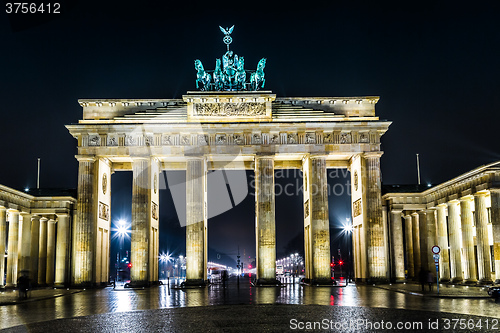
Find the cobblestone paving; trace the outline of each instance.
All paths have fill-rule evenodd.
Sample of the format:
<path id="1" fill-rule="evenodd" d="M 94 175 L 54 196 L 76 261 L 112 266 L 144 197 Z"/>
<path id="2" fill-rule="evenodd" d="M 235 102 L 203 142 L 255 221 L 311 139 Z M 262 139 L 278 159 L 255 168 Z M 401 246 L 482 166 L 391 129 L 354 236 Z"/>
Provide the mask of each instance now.
<path id="1" fill-rule="evenodd" d="M 500 318 L 499 304 L 490 299 L 453 299 L 424 297 L 395 292 L 363 285 L 350 285 L 344 288 L 332 287 L 306 287 L 290 284 L 281 288 L 269 287 L 252 288 L 246 280 L 242 279 L 239 286 L 233 278 L 225 289 L 222 285 L 215 285 L 205 288 L 181 289 L 162 286 L 136 290 L 107 288 L 94 290 L 88 290 L 66 296 L 14 305 L 0 306 L 0 329 L 18 326 L 15 331 L 41 332 L 50 327 L 55 333 L 60 328 L 66 331 L 102 331 L 105 324 L 105 331 L 127 331 L 126 323 L 135 325 L 129 331 L 171 330 L 176 331 L 190 331 L 191 324 L 206 331 L 219 331 L 220 326 L 225 328 L 221 331 L 234 331 L 240 325 L 253 324 L 252 328 L 262 328 L 259 323 L 265 323 L 269 329 L 256 331 L 277 331 L 289 329 L 289 321 L 295 316 L 311 314 L 317 317 L 333 318 L 338 313 L 357 319 L 400 320 L 414 318 L 424 320 L 448 317 L 473 319 L 477 317 L 486 319 Z M 263 315 L 269 312 L 273 313 L 271 322 Z M 317 308 L 318 314 L 308 311 Z M 165 323 L 172 323 L 172 326 L 160 326 Z M 336 320 L 349 318 L 340 316 Z M 238 323 L 235 327 L 231 326 L 233 322 Z M 227 316 L 219 317 L 225 312 Z"/>

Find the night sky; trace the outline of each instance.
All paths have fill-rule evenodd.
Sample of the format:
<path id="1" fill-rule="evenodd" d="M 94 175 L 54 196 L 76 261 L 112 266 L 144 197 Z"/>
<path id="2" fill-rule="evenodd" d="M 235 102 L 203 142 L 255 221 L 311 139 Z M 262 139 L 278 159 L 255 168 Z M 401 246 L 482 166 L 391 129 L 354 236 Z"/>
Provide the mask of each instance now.
<path id="1" fill-rule="evenodd" d="M 231 50 L 245 58 L 246 69 L 254 68 L 260 58 L 266 57 L 266 90 L 272 90 L 279 97 L 302 96 L 381 96 L 375 110 L 379 118 L 394 121 L 382 139 L 382 171 L 384 184 L 413 184 L 417 180 L 415 154 L 420 153 L 422 183 L 438 184 L 476 167 L 499 159 L 498 138 L 500 115 L 500 26 L 498 2 L 470 2 L 420 1 L 412 5 L 405 2 L 314 1 L 305 3 L 260 1 L 220 2 L 123 1 L 62 1 L 61 14 L 0 14 L 1 142 L 0 184 L 19 189 L 36 186 L 37 157 L 42 159 L 41 188 L 77 188 L 76 142 L 63 125 L 78 122 L 82 115 L 78 98 L 179 98 L 186 92 L 195 88 L 194 58 L 202 60 L 206 69 L 212 69 L 216 58 L 226 52 L 218 26 L 235 26 Z M 209 220 L 211 257 L 219 253 L 234 256 L 238 247 L 254 256 L 254 197 L 250 195 L 233 210 Z M 302 196 L 277 197 L 278 254 L 293 250 L 294 238 L 302 239 Z M 171 209 L 171 196 L 168 190 L 161 191 L 162 250 L 183 253 L 183 231 Z M 129 216 L 131 173 L 116 173 L 113 177 L 113 220 L 120 215 Z M 331 195 L 330 200 L 330 218 L 333 227 L 350 215 L 349 197 Z M 335 177 L 328 184 L 346 183 L 349 178 Z M 276 181 L 295 182 L 302 179 L 298 175 Z"/>

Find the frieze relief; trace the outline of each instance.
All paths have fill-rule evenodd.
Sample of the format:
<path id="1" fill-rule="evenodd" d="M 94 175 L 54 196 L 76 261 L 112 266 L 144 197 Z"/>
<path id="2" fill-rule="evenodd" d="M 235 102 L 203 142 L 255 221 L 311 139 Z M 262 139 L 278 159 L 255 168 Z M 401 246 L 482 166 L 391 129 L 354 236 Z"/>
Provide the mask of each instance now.
<path id="1" fill-rule="evenodd" d="M 119 145 L 119 141 L 117 136 L 108 136 L 107 139 L 107 146 L 117 146 Z"/>
<path id="2" fill-rule="evenodd" d="M 233 140 L 234 144 L 239 145 L 243 145 L 244 143 L 244 138 L 242 134 L 233 134 Z"/>
<path id="3" fill-rule="evenodd" d="M 303 143 L 308 144 L 312 144 L 316 143 L 316 134 L 314 133 L 306 133 L 305 138 L 305 142 Z"/>
<path id="4" fill-rule="evenodd" d="M 101 139 L 100 135 L 96 134 L 90 134 L 89 136 L 88 143 L 89 141 L 89 146 L 100 146 L 101 144 Z"/>
<path id="5" fill-rule="evenodd" d="M 250 103 L 200 103 L 194 104 L 194 116 L 257 116 L 266 115 L 266 107 L 265 103 L 256 103 L 252 102 Z"/>
<path id="6" fill-rule="evenodd" d="M 297 144 L 298 142 L 298 137 L 296 133 L 289 133 L 287 139 L 287 143 L 290 144 Z"/>
<path id="7" fill-rule="evenodd" d="M 227 144 L 227 138 L 226 134 L 216 134 L 216 144 L 219 145 L 223 145 Z"/>
<path id="8" fill-rule="evenodd" d="M 260 144 L 262 143 L 262 139 L 260 134 L 253 134 L 252 137 L 252 144 Z"/>
<path id="9" fill-rule="evenodd" d="M 275 133 L 274 133 L 270 135 L 270 144 L 279 144 L 280 142 L 279 143 L 280 139 L 279 141 L 279 135 Z"/>
<path id="10" fill-rule="evenodd" d="M 326 143 L 333 143 L 333 134 L 331 133 L 325 133 L 324 136 L 323 142 Z"/>

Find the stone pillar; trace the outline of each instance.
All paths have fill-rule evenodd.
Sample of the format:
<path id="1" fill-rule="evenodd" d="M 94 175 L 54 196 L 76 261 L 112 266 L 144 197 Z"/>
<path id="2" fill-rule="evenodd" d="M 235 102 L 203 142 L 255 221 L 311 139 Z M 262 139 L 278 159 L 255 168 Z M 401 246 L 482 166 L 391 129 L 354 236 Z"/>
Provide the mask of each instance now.
<path id="1" fill-rule="evenodd" d="M 4 258 L 7 235 L 6 214 L 6 209 L 4 206 L 0 206 L 0 287 L 4 287 L 5 265 L 5 258 Z"/>
<path id="2" fill-rule="evenodd" d="M 150 225 L 148 215 L 150 205 L 149 192 L 149 158 L 134 158 L 132 163 L 133 173 L 132 208 L 131 252 L 131 285 L 136 286 L 144 286 L 149 284 L 149 241 Z"/>
<path id="3" fill-rule="evenodd" d="M 405 224 L 405 228 L 406 250 L 406 257 L 408 276 L 410 278 L 414 278 L 415 276 L 414 257 L 413 245 L 412 226 L 412 219 L 411 215 L 406 215 L 404 216 Z"/>
<path id="4" fill-rule="evenodd" d="M 476 234 L 478 265 L 478 276 L 480 284 L 492 284 L 490 250 L 487 225 L 488 223 L 488 214 L 486 206 L 486 193 L 482 192 L 479 192 L 474 195 L 475 205 Z"/>
<path id="5" fill-rule="evenodd" d="M 415 277 L 418 277 L 421 269 L 422 269 L 421 261 L 420 248 L 420 244 L 419 217 L 418 213 L 414 212 L 411 214 L 412 220 L 412 227 L 413 247 L 414 267 L 414 271 Z"/>
<path id="6" fill-rule="evenodd" d="M 391 231 L 392 245 L 391 249 L 392 263 L 392 274 L 396 282 L 401 282 L 405 280 L 404 256 L 403 237 L 403 231 L 402 224 L 401 211 L 395 210 L 391 210 Z"/>
<path id="7" fill-rule="evenodd" d="M 39 246 L 40 224 L 40 216 L 34 215 L 33 214 L 31 224 L 31 233 L 30 256 L 30 278 L 33 284 L 38 285 L 38 270 L 39 250 Z"/>
<path id="8" fill-rule="evenodd" d="M 437 227 L 436 220 L 436 209 L 430 209 L 426 211 L 427 231 L 427 235 L 428 265 L 428 269 L 434 274 L 436 271 L 435 265 L 433 257 L 433 254 L 431 250 L 434 245 L 438 245 Z"/>
<path id="9" fill-rule="evenodd" d="M 437 206 L 437 217 L 438 239 L 438 245 L 441 249 L 440 256 L 440 282 L 446 282 L 450 281 L 450 272 L 449 253 L 448 230 L 447 225 L 446 214 L 447 204 L 441 204 Z"/>
<path id="10" fill-rule="evenodd" d="M 43 216 L 40 220 L 39 238 L 38 273 L 38 285 L 46 285 L 47 261 L 47 225 L 48 219 Z"/>
<path id="11" fill-rule="evenodd" d="M 19 212 L 16 210 L 9 210 L 8 246 L 7 269 L 7 275 L 6 286 L 11 287 L 17 285 L 18 261 L 18 254 L 19 220 Z"/>
<path id="12" fill-rule="evenodd" d="M 491 205 L 490 211 L 491 215 L 492 230 L 493 236 L 493 245 L 495 265 L 495 283 L 500 283 L 500 189 L 490 189 Z"/>
<path id="13" fill-rule="evenodd" d="M 186 181 L 186 274 L 186 284 L 201 285 L 205 284 L 205 273 L 207 268 L 206 255 L 207 248 L 206 239 L 207 216 L 206 205 L 207 175 L 207 168 L 206 159 L 201 156 L 191 157 L 187 158 Z"/>
<path id="14" fill-rule="evenodd" d="M 366 162 L 366 182 L 367 190 L 366 198 L 367 202 L 366 206 L 368 245 L 368 256 L 369 278 L 376 280 L 387 280 L 388 276 L 386 268 L 386 256 L 387 240 L 384 236 L 384 228 L 382 218 L 381 180 L 380 163 L 381 152 L 376 152 L 372 153 L 365 153 L 364 157 Z"/>
<path id="15" fill-rule="evenodd" d="M 275 266 L 276 254 L 275 223 L 275 204 L 274 181 L 274 161 L 272 156 L 255 156 L 255 195 L 256 201 L 255 205 L 256 225 L 256 238 L 257 280 L 259 284 L 276 284 L 276 270 Z M 315 245 L 319 246 L 318 237 L 320 232 L 317 227 L 312 226 L 311 233 L 313 252 L 312 251 L 313 267 L 313 277 L 317 274 L 315 267 L 316 262 L 320 259 L 315 253 Z"/>
<path id="16" fill-rule="evenodd" d="M 460 208 L 458 200 L 453 200 L 448 203 L 448 217 L 449 227 L 450 249 L 451 277 L 451 281 L 454 283 L 461 282 L 463 279 L 462 267 L 461 258 L 461 251 L 460 240 L 461 234 Z"/>
<path id="17" fill-rule="evenodd" d="M 95 175 L 96 169 L 94 157 L 77 156 L 79 162 L 78 181 L 77 216 L 74 225 L 73 235 L 74 239 L 72 244 L 73 248 L 72 273 L 72 284 L 76 286 L 91 286 L 94 280 L 94 271 L 93 273 L 94 264 L 97 216 L 96 211 L 97 211 L 95 199 Z M 39 281 L 41 276 L 45 277 L 44 272 L 39 271 Z"/>
<path id="18" fill-rule="evenodd" d="M 69 214 L 58 214 L 57 217 L 58 220 L 57 225 L 57 237 L 55 269 L 55 286 L 63 286 L 67 285 L 68 281 L 69 265 L 69 256 L 70 234 L 69 236 L 70 228 L 70 221 Z"/>
<path id="19" fill-rule="evenodd" d="M 460 200 L 461 218 L 462 240 L 463 253 L 464 255 L 466 264 L 464 277 L 467 283 L 477 283 L 477 278 L 476 263 L 474 250 L 473 227 L 473 206 L 474 200 L 472 195 L 463 197 Z"/>
<path id="20" fill-rule="evenodd" d="M 427 214 L 425 210 L 420 210 L 422 211 L 418 211 L 419 232 L 420 244 L 420 254 L 421 268 L 424 270 L 428 270 L 429 265 L 429 261 L 433 261 L 431 249 L 428 245 L 428 241 L 427 218 Z M 435 272 L 435 269 L 430 271 Z"/>
<path id="21" fill-rule="evenodd" d="M 52 219 L 48 221 L 47 228 L 47 254 L 46 277 L 46 285 L 54 285 L 55 264 L 54 266 L 55 260 L 55 253 L 56 221 Z"/>
<path id="22" fill-rule="evenodd" d="M 30 258 L 31 252 L 30 254 L 31 247 L 30 249 L 31 239 L 31 215 L 22 211 L 20 214 L 22 220 L 21 229 L 22 227 L 21 234 L 21 239 L 19 240 L 20 244 L 19 263 L 19 272 L 24 271 L 29 271 L 31 267 L 30 266 Z"/>

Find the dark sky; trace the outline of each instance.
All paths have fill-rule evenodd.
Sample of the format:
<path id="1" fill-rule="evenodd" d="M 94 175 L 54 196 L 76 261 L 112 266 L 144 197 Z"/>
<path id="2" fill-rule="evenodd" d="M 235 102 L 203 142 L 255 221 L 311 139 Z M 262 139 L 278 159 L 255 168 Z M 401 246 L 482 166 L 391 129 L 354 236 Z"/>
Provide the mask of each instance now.
<path id="1" fill-rule="evenodd" d="M 435 1 L 402 2 L 319 1 L 299 2 L 243 1 L 238 2 L 156 1 L 62 1 L 61 14 L 0 14 L 1 143 L 0 183 L 18 189 L 36 186 L 36 157 L 42 157 L 41 187 L 77 187 L 76 143 L 63 125 L 77 122 L 83 112 L 76 100 L 80 98 L 178 98 L 187 91 L 195 88 L 194 59 L 201 59 L 208 69 L 225 51 L 218 25 L 227 26 L 235 25 L 231 49 L 244 58 L 247 69 L 254 67 L 260 58 L 267 57 L 266 88 L 280 96 L 353 96 L 378 95 L 382 98 L 376 107 L 379 118 L 394 121 L 382 140 L 382 170 L 384 183 L 414 183 L 416 179 L 415 154 L 420 153 L 422 181 L 437 184 L 480 165 L 498 160 L 499 91 L 500 27 L 498 2 L 451 2 Z M 241 213 L 218 216 L 213 222 L 214 228 Z M 241 204 L 250 215 L 253 210 L 253 196 Z M 254 218 L 247 216 L 251 228 Z M 161 197 L 168 201 L 168 192 Z M 277 201 L 277 205 L 291 205 Z"/>

